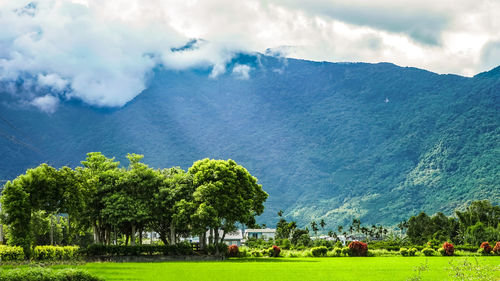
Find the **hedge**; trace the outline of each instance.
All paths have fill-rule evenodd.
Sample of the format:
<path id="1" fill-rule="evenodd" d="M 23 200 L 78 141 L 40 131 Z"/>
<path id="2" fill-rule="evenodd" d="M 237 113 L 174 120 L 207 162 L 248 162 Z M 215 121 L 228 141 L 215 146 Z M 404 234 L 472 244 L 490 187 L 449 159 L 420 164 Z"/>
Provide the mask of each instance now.
<path id="1" fill-rule="evenodd" d="M 191 244 L 185 243 L 181 243 L 174 245 L 137 245 L 133 246 L 115 245 L 103 245 L 95 244 L 88 246 L 85 252 L 87 256 L 123 256 L 154 255 L 193 255 L 193 250 Z"/>
<path id="2" fill-rule="evenodd" d="M 92 275 L 85 271 L 77 269 L 69 269 L 71 268 L 57 270 L 46 268 L 36 267 L 31 268 L 19 268 L 7 270 L 0 270 L 0 280 L 5 281 L 72 281 L 101 281 L 103 280 Z"/>
<path id="3" fill-rule="evenodd" d="M 327 247 L 323 246 L 318 246 L 320 247 L 315 247 L 311 249 L 311 252 L 314 257 L 326 256 L 328 251 Z"/>
<path id="4" fill-rule="evenodd" d="M 79 246 L 35 246 L 32 256 L 35 260 L 46 260 L 50 261 L 59 260 L 71 260 L 78 257 L 79 253 Z"/>
<path id="5" fill-rule="evenodd" d="M 25 256 L 24 257 L 24 252 L 22 247 L 18 246 L 10 246 L 0 245 L 0 262 L 11 261 L 16 261 L 23 260 Z"/>

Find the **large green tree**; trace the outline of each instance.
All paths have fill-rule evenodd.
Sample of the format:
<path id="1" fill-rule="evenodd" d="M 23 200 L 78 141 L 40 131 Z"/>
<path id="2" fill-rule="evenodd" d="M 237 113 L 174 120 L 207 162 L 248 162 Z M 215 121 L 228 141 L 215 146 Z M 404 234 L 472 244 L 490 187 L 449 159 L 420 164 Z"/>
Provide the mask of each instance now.
<path id="1" fill-rule="evenodd" d="M 223 241 L 225 234 L 235 229 L 235 224 L 240 223 L 245 224 L 253 222 L 254 217 L 261 214 L 264 209 L 264 203 L 268 195 L 257 182 L 257 178 L 253 177 L 245 168 L 239 165 L 234 160 L 218 160 L 205 159 L 195 162 L 188 172 L 193 178 L 193 183 L 195 188 L 194 197 L 194 201 L 196 205 L 196 209 L 193 217 L 202 227 L 197 231 L 204 232 L 209 229 L 214 232 L 214 241 L 217 252 L 219 248 L 219 241 Z M 219 230 L 222 230 L 222 237 L 219 237 Z"/>

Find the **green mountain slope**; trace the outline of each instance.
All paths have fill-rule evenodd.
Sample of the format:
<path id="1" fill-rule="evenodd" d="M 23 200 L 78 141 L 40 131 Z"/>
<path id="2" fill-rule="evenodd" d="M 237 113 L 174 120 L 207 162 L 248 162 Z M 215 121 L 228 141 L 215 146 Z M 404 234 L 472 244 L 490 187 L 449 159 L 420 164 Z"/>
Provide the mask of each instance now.
<path id="1" fill-rule="evenodd" d="M 146 162 L 155 167 L 181 166 L 186 169 L 196 160 L 204 157 L 232 159 L 245 166 L 260 182 L 270 195 L 261 222 L 275 223 L 277 210 L 283 209 L 287 218 L 299 220 L 300 225 L 323 218 L 331 226 L 359 217 L 364 223 L 395 223 L 422 210 L 431 213 L 438 211 L 448 212 L 470 200 L 488 198 L 496 204 L 500 203 L 500 74 L 499 68 L 472 78 L 449 75 L 441 75 L 414 68 L 403 68 L 390 64 L 336 64 L 258 56 L 240 56 L 228 66 L 229 72 L 215 79 L 209 78 L 209 70 L 171 71 L 157 69 L 147 89 L 122 109 L 97 109 L 72 101 L 62 102 L 55 114 L 44 114 L 20 101 L 17 96 L 5 92 L 0 94 L 0 132 L 0 177 L 9 179 L 44 160 L 55 166 L 76 165 L 90 151 L 99 151 L 122 160 L 127 152 L 143 153 Z M 240 79 L 229 73 L 235 63 L 246 64 L 252 67 L 248 81 Z"/>

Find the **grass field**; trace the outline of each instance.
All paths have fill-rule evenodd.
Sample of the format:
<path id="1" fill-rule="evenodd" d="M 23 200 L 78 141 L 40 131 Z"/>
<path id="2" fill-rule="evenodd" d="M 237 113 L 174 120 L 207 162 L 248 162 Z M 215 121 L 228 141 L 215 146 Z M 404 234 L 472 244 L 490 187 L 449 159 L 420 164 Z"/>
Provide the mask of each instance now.
<path id="1" fill-rule="evenodd" d="M 89 263 L 80 267 L 107 280 L 142 280 L 209 281 L 233 280 L 235 281 L 276 280 L 296 281 L 315 280 L 321 281 L 336 280 L 406 280 L 413 276 L 416 276 L 415 267 L 428 263 L 429 270 L 422 273 L 422 280 L 453 280 L 450 276 L 450 261 L 456 264 L 464 261 L 464 257 L 373 257 L 371 258 L 284 258 L 272 259 L 268 258 L 252 259 L 233 259 L 215 262 L 174 262 L 152 263 Z M 500 280 L 500 257 L 495 257 L 486 257 L 468 258 L 469 262 L 476 264 L 476 258 L 480 265 L 498 269 L 493 274 L 493 280 Z"/>

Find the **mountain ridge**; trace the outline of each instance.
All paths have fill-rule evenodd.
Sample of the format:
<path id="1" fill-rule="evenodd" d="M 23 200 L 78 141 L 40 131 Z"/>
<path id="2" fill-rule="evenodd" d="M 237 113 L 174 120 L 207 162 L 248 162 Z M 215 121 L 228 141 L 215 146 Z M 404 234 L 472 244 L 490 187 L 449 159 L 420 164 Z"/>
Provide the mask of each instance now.
<path id="1" fill-rule="evenodd" d="M 402 67 L 388 63 L 328 63 L 254 55 L 242 55 L 228 64 L 228 72 L 214 79 L 209 78 L 210 69 L 175 71 L 157 69 L 147 89 L 123 107 L 114 109 L 97 109 L 74 101 L 62 102 L 54 114 L 45 114 L 27 106 L 17 106 L 11 94 L 0 94 L 0 116 L 14 125 L 19 132 L 0 121 L 0 138 L 2 161 L 0 169 L 0 177 L 11 179 L 28 168 L 47 161 L 55 166 L 78 165 L 88 151 L 101 151 L 108 156 L 115 156 L 125 164 L 124 155 L 129 152 L 146 154 L 144 161 L 154 167 L 180 166 L 186 169 L 196 160 L 206 157 L 232 159 L 245 166 L 263 185 L 270 195 L 265 213 L 259 220 L 272 225 L 279 209 L 284 209 L 286 218 L 295 219 L 304 226 L 311 220 L 325 219 L 329 225 L 344 223 L 357 216 L 364 222 L 393 224 L 421 210 L 428 212 L 442 211 L 447 213 L 470 200 L 490 198 L 498 205 L 500 169 L 499 104 L 500 83 L 486 79 L 496 76 L 498 68 L 471 78 L 454 75 L 444 75 L 410 67 Z M 241 79 L 230 72 L 237 63 L 251 66 L 248 80 Z M 34 147 L 42 153 L 31 151 L 21 144 L 8 140 L 5 134 Z M 448 192 L 452 198 L 442 195 L 443 191 Z M 31 137 L 29 142 L 20 132 Z"/>

